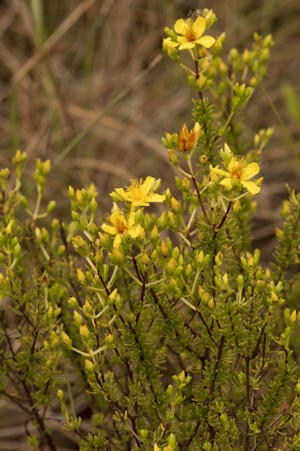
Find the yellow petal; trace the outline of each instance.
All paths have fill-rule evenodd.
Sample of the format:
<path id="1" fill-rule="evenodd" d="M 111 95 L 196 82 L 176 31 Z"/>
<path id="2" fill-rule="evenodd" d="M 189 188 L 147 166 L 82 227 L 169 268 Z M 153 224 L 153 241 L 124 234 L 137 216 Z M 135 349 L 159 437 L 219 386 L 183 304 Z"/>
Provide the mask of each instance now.
<path id="1" fill-rule="evenodd" d="M 166 196 L 165 195 L 161 195 L 154 193 L 155 194 L 151 194 L 147 197 L 147 201 L 152 202 L 164 202 Z"/>
<path id="2" fill-rule="evenodd" d="M 131 200 L 132 204 L 132 207 L 145 206 L 149 206 L 150 204 L 142 200 Z"/>
<path id="3" fill-rule="evenodd" d="M 231 189 L 232 185 L 232 179 L 230 178 L 226 178 L 224 179 L 219 183 L 222 185 L 227 187 Z"/>
<path id="4" fill-rule="evenodd" d="M 209 65 L 210 64 L 208 59 L 206 56 L 203 60 L 203 69 L 207 68 Z"/>
<path id="5" fill-rule="evenodd" d="M 148 176 L 142 185 L 142 186 L 147 192 L 147 194 L 150 190 L 152 185 L 155 180 L 155 178 L 150 176 Z"/>
<path id="6" fill-rule="evenodd" d="M 173 41 L 169 36 L 168 38 L 164 39 L 163 40 L 164 43 L 169 47 L 174 48 L 178 46 L 179 45 L 178 42 Z"/>
<path id="7" fill-rule="evenodd" d="M 241 178 L 242 182 L 244 180 L 248 180 L 256 175 L 260 170 L 260 169 L 257 163 L 253 162 L 254 163 L 250 163 L 244 170 Z"/>
<path id="8" fill-rule="evenodd" d="M 260 187 L 257 186 L 254 182 L 248 181 L 242 181 L 242 185 L 250 192 L 250 194 L 254 195 L 260 192 Z"/>
<path id="9" fill-rule="evenodd" d="M 232 154 L 232 152 L 230 148 L 226 142 L 224 146 L 224 150 L 227 154 L 228 153 Z"/>
<path id="10" fill-rule="evenodd" d="M 210 48 L 215 42 L 215 39 L 213 37 L 209 36 L 204 36 L 194 42 L 198 43 L 196 44 L 201 44 L 202 46 L 206 48 Z"/>
<path id="11" fill-rule="evenodd" d="M 230 173 L 223 170 L 222 170 L 215 168 L 211 168 L 211 172 L 212 171 L 218 174 L 225 176 L 230 177 L 231 174 Z"/>
<path id="12" fill-rule="evenodd" d="M 190 48 L 194 48 L 195 46 L 196 45 L 192 42 L 185 42 L 187 43 L 183 43 L 177 48 L 180 50 L 188 49 Z"/>
<path id="13" fill-rule="evenodd" d="M 182 43 L 189 42 L 187 38 L 184 36 L 178 36 L 177 40 L 178 38 L 178 43 Z"/>
<path id="14" fill-rule="evenodd" d="M 180 20 L 177 20 L 174 26 L 174 28 L 175 32 L 180 34 L 185 35 L 188 30 L 188 26 L 187 25 L 183 19 L 178 19 Z"/>
<path id="15" fill-rule="evenodd" d="M 129 235 L 133 238 L 136 238 L 140 233 L 142 228 L 140 224 L 138 224 L 130 228 L 130 230 L 128 230 Z"/>
<path id="16" fill-rule="evenodd" d="M 119 247 L 121 243 L 121 235 L 119 234 L 117 235 L 116 236 L 113 243 L 113 247 L 115 248 L 119 248 Z"/>
<path id="17" fill-rule="evenodd" d="M 124 198 L 126 197 L 126 193 L 125 193 L 123 188 L 116 188 L 115 191 L 116 193 L 120 195 L 120 196 Z"/>
<path id="18" fill-rule="evenodd" d="M 128 224 L 128 228 L 131 228 L 134 224 L 135 213 L 134 212 L 130 212 L 127 223 Z"/>
<path id="19" fill-rule="evenodd" d="M 206 21 L 203 17 L 199 16 L 196 20 L 193 25 L 193 31 L 195 32 L 197 39 L 201 37 L 205 30 L 206 26 Z"/>
<path id="20" fill-rule="evenodd" d="M 116 235 L 118 232 L 116 228 L 112 226 L 110 226 L 106 224 L 102 224 L 101 226 L 102 230 L 103 230 L 107 233 L 111 234 L 112 235 Z"/>

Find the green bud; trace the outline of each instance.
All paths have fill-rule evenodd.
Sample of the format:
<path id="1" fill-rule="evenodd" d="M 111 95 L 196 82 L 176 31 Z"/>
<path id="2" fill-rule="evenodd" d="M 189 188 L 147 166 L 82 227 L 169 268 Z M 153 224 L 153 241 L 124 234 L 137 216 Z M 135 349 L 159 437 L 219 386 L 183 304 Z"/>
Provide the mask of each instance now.
<path id="1" fill-rule="evenodd" d="M 69 188 L 68 193 L 71 199 L 74 200 L 75 200 L 75 191 L 70 185 Z"/>
<path id="2" fill-rule="evenodd" d="M 165 229 L 167 224 L 167 221 L 166 214 L 164 211 L 158 220 L 157 223 L 158 230 L 161 231 Z"/>
<path id="3" fill-rule="evenodd" d="M 68 302 L 68 306 L 72 308 L 78 308 L 79 306 L 78 302 L 75 297 L 70 297 L 72 298 L 69 298 Z"/>
<path id="4" fill-rule="evenodd" d="M 66 250 L 65 245 L 60 245 L 58 248 L 58 256 L 61 257 L 62 257 Z"/>
<path id="5" fill-rule="evenodd" d="M 45 341 L 44 342 L 44 349 L 49 352 L 51 349 L 49 342 Z"/>
<path id="6" fill-rule="evenodd" d="M 189 192 L 191 187 L 191 184 L 189 180 L 185 177 L 184 178 L 182 182 L 182 185 L 183 189 L 185 192 Z"/>
<path id="7" fill-rule="evenodd" d="M 80 327 L 83 321 L 83 319 L 81 315 L 75 310 L 74 313 L 74 324 L 78 327 Z"/>
<path id="8" fill-rule="evenodd" d="M 22 196 L 20 203 L 22 207 L 23 206 L 25 208 L 27 208 L 28 204 L 28 202 L 25 196 Z"/>
<path id="9" fill-rule="evenodd" d="M 97 208 L 97 203 L 95 199 L 96 198 L 92 198 L 92 199 L 89 206 L 90 207 L 90 211 L 93 213 L 95 213 L 95 212 Z"/>
<path id="10" fill-rule="evenodd" d="M 174 450 L 175 449 L 177 445 L 175 436 L 171 433 L 167 440 L 167 442 L 169 446 L 170 448 L 171 446 L 171 450 Z"/>
<path id="11" fill-rule="evenodd" d="M 63 331 L 62 332 L 62 338 L 64 343 L 67 347 L 68 349 L 72 349 L 72 341 L 70 337 Z"/>
<path id="12" fill-rule="evenodd" d="M 47 206 L 47 213 L 50 213 L 55 209 L 56 203 L 53 199 L 53 201 L 50 201 Z"/>
<path id="13" fill-rule="evenodd" d="M 166 394 L 169 404 L 173 403 L 172 402 L 173 395 L 174 391 L 174 387 L 171 385 L 169 385 L 166 391 Z"/>
<path id="14" fill-rule="evenodd" d="M 160 241 L 160 237 L 157 226 L 155 224 L 151 232 L 150 236 L 150 240 L 152 245 L 157 245 Z"/>
<path id="15" fill-rule="evenodd" d="M 111 240 L 108 236 L 103 234 L 100 232 L 98 232 L 99 237 L 101 245 L 104 249 L 109 250 L 111 249 Z"/>

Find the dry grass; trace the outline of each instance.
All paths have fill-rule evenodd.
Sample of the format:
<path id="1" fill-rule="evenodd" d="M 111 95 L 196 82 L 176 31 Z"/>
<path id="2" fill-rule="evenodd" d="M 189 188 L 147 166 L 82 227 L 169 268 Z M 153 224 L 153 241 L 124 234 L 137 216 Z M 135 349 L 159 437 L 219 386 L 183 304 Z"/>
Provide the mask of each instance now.
<path id="1" fill-rule="evenodd" d="M 162 188 L 170 186 L 175 195 L 174 172 L 168 163 L 167 153 L 160 140 L 166 131 L 178 132 L 185 121 L 191 126 L 190 116 L 192 89 L 186 82 L 185 74 L 161 53 L 161 42 L 165 25 L 172 26 L 176 19 L 186 16 L 190 8 L 212 7 L 220 20 L 213 26 L 213 34 L 218 35 L 225 31 L 227 36 L 224 54 L 234 45 L 240 50 L 251 45 L 253 32 L 257 31 L 264 35 L 272 32 L 276 45 L 272 50 L 269 72 L 264 84 L 299 149 L 299 124 L 291 118 L 285 100 L 283 87 L 288 81 L 299 94 L 300 51 L 299 0 L 230 0 L 218 1 L 160 0 L 4 0 L 0 6 L 0 111 L 1 167 L 11 167 L 10 161 L 17 148 L 29 153 L 25 176 L 30 176 L 34 170 L 36 158 L 49 159 L 57 165 L 49 178 L 44 201 L 55 198 L 57 202 L 56 216 L 70 220 L 70 211 L 67 185 L 80 188 L 92 182 L 96 185 L 99 195 L 98 201 L 103 216 L 111 207 L 111 200 L 108 195 L 115 187 L 126 185 L 131 177 L 145 177 L 149 175 L 162 178 Z M 285 182 L 295 189 L 300 189 L 299 172 L 292 152 L 266 99 L 258 89 L 245 112 L 245 138 L 252 138 L 260 128 L 275 127 L 275 133 L 265 152 L 262 170 L 265 180 L 255 216 L 255 243 L 261 246 L 265 260 L 269 259 L 274 247 L 274 229 L 280 222 L 280 203 L 286 196 Z M 0 432 L 0 450 L 26 450 L 23 419 L 13 408 L 9 419 L 3 420 Z M 98 116 L 100 117 L 92 129 L 66 154 L 75 137 Z M 75 442 L 64 441 L 63 437 L 73 440 L 72 433 L 61 432 L 63 449 L 76 449 Z M 33 192 L 29 177 L 23 185 L 24 193 Z M 79 412 L 85 409 L 84 401 L 77 400 Z M 53 428 L 61 425 L 53 422 Z"/>

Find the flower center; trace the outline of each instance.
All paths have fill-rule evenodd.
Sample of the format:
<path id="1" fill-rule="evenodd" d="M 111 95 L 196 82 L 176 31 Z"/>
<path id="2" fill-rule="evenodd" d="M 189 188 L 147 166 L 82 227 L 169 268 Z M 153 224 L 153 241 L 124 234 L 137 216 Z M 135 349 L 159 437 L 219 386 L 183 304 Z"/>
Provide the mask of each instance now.
<path id="1" fill-rule="evenodd" d="M 185 34 L 186 39 L 190 42 L 192 42 L 196 40 L 196 35 L 193 29 L 191 24 L 188 24 L 188 26 L 187 30 Z"/>
<path id="2" fill-rule="evenodd" d="M 142 185 L 143 183 L 143 179 L 137 180 L 136 178 L 135 180 L 131 180 L 131 184 L 129 187 L 125 187 L 128 189 L 126 191 L 127 195 L 136 200 L 144 198 L 146 196 L 147 198 L 147 193 L 145 189 Z"/>
<path id="3" fill-rule="evenodd" d="M 229 164 L 228 171 L 232 175 L 230 176 L 235 177 L 240 180 L 243 174 L 245 166 L 245 161 L 243 157 L 240 161 L 239 161 L 234 158 Z"/>
<path id="4" fill-rule="evenodd" d="M 113 222 L 114 227 L 117 229 L 118 233 L 118 234 L 122 234 L 126 231 L 124 230 L 128 230 L 128 228 L 127 223 L 124 217 L 120 216 L 118 216 Z"/>

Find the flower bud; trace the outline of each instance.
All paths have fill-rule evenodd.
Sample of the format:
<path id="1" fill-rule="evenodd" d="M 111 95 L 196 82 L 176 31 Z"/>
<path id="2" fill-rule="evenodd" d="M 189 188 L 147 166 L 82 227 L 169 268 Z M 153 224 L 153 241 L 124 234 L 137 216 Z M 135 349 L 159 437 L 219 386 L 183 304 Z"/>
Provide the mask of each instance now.
<path id="1" fill-rule="evenodd" d="M 297 318 L 297 313 L 295 309 L 290 316 L 290 320 L 292 324 L 294 324 Z"/>
<path id="2" fill-rule="evenodd" d="M 201 155 L 199 159 L 200 164 L 204 166 L 205 165 L 206 165 L 208 161 L 208 157 L 205 155 Z M 206 185 L 207 183 L 207 181 L 206 177 L 204 177 L 206 181 Z M 201 184 L 204 186 L 205 186 L 205 185 Z M 204 183 L 204 178 L 203 181 Z"/>
<path id="3" fill-rule="evenodd" d="M 161 243 L 161 251 L 164 257 L 165 256 L 168 254 L 168 249 L 167 245 L 163 240 Z"/>
<path id="4" fill-rule="evenodd" d="M 283 202 L 281 214 L 284 217 L 288 217 L 286 216 L 290 215 L 291 211 L 290 204 L 288 200 L 287 200 L 283 201 Z"/>
<path id="5" fill-rule="evenodd" d="M 241 208 L 241 204 L 239 200 L 240 199 L 236 200 L 232 207 L 234 212 L 235 213 L 239 212 Z"/>
<path id="6" fill-rule="evenodd" d="M 44 342 L 44 349 L 49 352 L 51 349 L 49 342 L 45 341 Z"/>
<path id="7" fill-rule="evenodd" d="M 74 313 L 74 322 L 77 327 L 80 327 L 82 323 L 83 319 L 81 315 L 75 310 Z"/>
<path id="8" fill-rule="evenodd" d="M 171 164 L 175 166 L 179 163 L 179 159 L 177 155 L 175 154 L 173 150 L 169 150 L 168 153 L 170 160 Z"/>
<path id="9" fill-rule="evenodd" d="M 72 348 L 72 341 L 70 337 L 63 331 L 62 332 L 62 337 L 63 341 L 69 350 L 70 349 Z"/>
<path id="10" fill-rule="evenodd" d="M 186 268 L 186 269 L 185 273 L 187 277 L 191 274 L 192 274 L 193 270 L 193 268 L 191 264 L 189 263 Z"/>
<path id="11" fill-rule="evenodd" d="M 191 187 L 191 184 L 189 180 L 185 177 L 184 178 L 182 182 L 182 186 L 185 192 L 189 192 Z"/>
<path id="12" fill-rule="evenodd" d="M 157 223 L 158 230 L 163 230 L 165 229 L 167 224 L 166 214 L 164 211 L 158 220 Z"/>
<path id="13" fill-rule="evenodd" d="M 181 207 L 180 202 L 179 202 L 172 196 L 170 200 L 172 209 L 176 212 L 174 213 L 180 213 L 181 211 Z"/>
<path id="14" fill-rule="evenodd" d="M 142 261 L 144 265 L 148 265 L 150 261 L 150 258 L 146 255 L 148 254 L 142 253 Z"/>
<path id="15" fill-rule="evenodd" d="M 186 378 L 185 373 L 185 371 L 183 370 L 178 377 L 180 382 L 184 382 Z"/>
<path id="16" fill-rule="evenodd" d="M 79 306 L 78 302 L 75 297 L 70 297 L 72 298 L 69 298 L 68 302 L 68 306 L 72 308 L 78 308 Z"/>
<path id="17" fill-rule="evenodd" d="M 205 85 L 206 81 L 206 79 L 202 73 L 201 73 L 197 79 L 196 84 L 197 89 L 202 90 Z"/>
<path id="18" fill-rule="evenodd" d="M 44 176 L 47 176 L 49 174 L 51 167 L 51 163 L 50 159 L 47 159 L 43 164 L 42 172 Z"/>
<path id="19" fill-rule="evenodd" d="M 55 209 L 56 203 L 53 199 L 53 201 L 50 201 L 47 206 L 47 212 L 48 214 L 52 212 Z"/>
<path id="20" fill-rule="evenodd" d="M 97 208 L 97 203 L 95 199 L 96 198 L 92 198 L 92 199 L 89 206 L 92 213 L 96 213 L 95 212 Z"/>
<path id="21" fill-rule="evenodd" d="M 104 249 L 109 250 L 111 247 L 111 241 L 109 237 L 105 235 L 100 232 L 98 232 L 99 237 L 101 245 Z"/>
<path id="22" fill-rule="evenodd" d="M 203 263 L 204 255 L 203 251 L 202 249 L 199 253 L 198 258 L 197 256 L 197 261 L 198 265 L 201 265 L 202 261 Z"/>
<path id="23" fill-rule="evenodd" d="M 82 201 L 82 195 L 81 190 L 77 189 L 76 192 L 75 198 L 78 203 L 80 204 Z"/>
<path id="24" fill-rule="evenodd" d="M 221 266 L 223 261 L 223 256 L 221 252 L 218 252 L 215 258 L 215 262 L 217 266 Z"/>
<path id="25" fill-rule="evenodd" d="M 219 66 L 219 70 L 221 74 L 221 75 L 225 76 L 227 74 L 228 70 L 228 66 L 221 60 L 220 59 Z"/>
<path id="26" fill-rule="evenodd" d="M 86 324 L 84 324 L 80 326 L 79 330 L 80 336 L 86 339 L 89 339 L 91 335 L 90 330 L 89 332 L 88 328 Z"/>
<path id="27" fill-rule="evenodd" d="M 223 277 L 223 282 L 225 290 L 226 289 L 228 288 L 228 276 L 226 272 Z"/>
<path id="28" fill-rule="evenodd" d="M 232 48 L 229 53 L 229 58 L 233 60 L 237 60 L 239 58 L 239 54 L 237 49 L 236 48 Z"/>
<path id="29" fill-rule="evenodd" d="M 170 210 L 169 209 L 168 214 L 170 225 L 171 226 L 173 226 L 175 223 L 175 218 L 174 213 Z"/>
<path id="30" fill-rule="evenodd" d="M 59 389 L 57 392 L 57 397 L 60 402 L 63 401 L 64 397 L 64 395 L 63 390 Z"/>
<path id="31" fill-rule="evenodd" d="M 89 360 L 85 359 L 85 367 L 87 371 L 93 371 L 93 372 L 95 371 L 95 367 L 94 363 Z"/>
<path id="32" fill-rule="evenodd" d="M 169 261 L 167 265 L 167 268 L 170 275 L 174 270 L 175 266 L 175 261 L 173 257 L 169 260 Z"/>
<path id="33" fill-rule="evenodd" d="M 148 431 L 144 429 L 143 429 L 141 430 L 140 431 L 140 436 L 143 441 L 145 441 L 147 439 L 148 435 Z"/>
<path id="34" fill-rule="evenodd" d="M 142 243 L 144 242 L 145 238 L 145 232 L 144 228 L 141 228 L 140 231 L 138 238 L 138 240 Z"/>
<path id="35" fill-rule="evenodd" d="M 272 36 L 270 33 L 269 35 L 268 35 L 264 38 L 263 43 L 264 47 L 271 47 L 273 45 Z"/>
<path id="36" fill-rule="evenodd" d="M 210 309 L 214 308 L 215 303 L 213 298 L 209 298 L 211 299 L 208 301 L 208 306 Z"/>
<path id="37" fill-rule="evenodd" d="M 108 334 L 105 339 L 105 342 L 108 344 L 112 344 L 114 342 L 114 338 L 113 334 Z"/>
<path id="38" fill-rule="evenodd" d="M 116 298 L 118 293 L 118 289 L 116 287 L 111 293 L 109 296 L 109 300 L 112 302 L 114 302 Z"/>
<path id="39" fill-rule="evenodd" d="M 86 276 L 85 275 L 80 269 L 81 268 L 76 268 L 77 276 L 78 281 L 80 282 L 84 282 L 86 280 Z"/>

